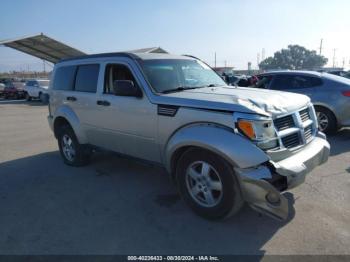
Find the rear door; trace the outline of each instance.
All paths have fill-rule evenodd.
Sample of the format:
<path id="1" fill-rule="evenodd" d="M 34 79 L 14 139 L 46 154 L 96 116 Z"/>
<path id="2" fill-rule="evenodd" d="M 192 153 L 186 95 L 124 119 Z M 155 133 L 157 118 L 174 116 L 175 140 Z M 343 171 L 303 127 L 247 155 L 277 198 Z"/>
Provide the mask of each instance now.
<path id="1" fill-rule="evenodd" d="M 70 104 L 73 110 L 76 114 L 80 122 L 81 127 L 85 134 L 87 135 L 94 132 L 96 129 L 96 111 L 98 108 L 96 102 L 98 81 L 100 72 L 100 64 L 96 63 L 89 64 L 82 64 L 77 66 L 75 76 L 74 82 L 74 86 L 72 94 L 66 97 Z M 89 143 L 93 142 L 88 139 Z"/>

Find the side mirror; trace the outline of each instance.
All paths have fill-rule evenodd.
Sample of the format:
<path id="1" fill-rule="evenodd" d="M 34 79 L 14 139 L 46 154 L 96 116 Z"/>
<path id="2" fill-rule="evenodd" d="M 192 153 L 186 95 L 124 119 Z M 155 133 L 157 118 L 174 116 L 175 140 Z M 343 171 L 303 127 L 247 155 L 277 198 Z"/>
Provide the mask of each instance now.
<path id="1" fill-rule="evenodd" d="M 125 96 L 142 97 L 142 93 L 140 89 L 134 85 L 134 82 L 130 80 L 115 80 L 113 83 L 114 93 L 115 95 L 120 96 Z"/>

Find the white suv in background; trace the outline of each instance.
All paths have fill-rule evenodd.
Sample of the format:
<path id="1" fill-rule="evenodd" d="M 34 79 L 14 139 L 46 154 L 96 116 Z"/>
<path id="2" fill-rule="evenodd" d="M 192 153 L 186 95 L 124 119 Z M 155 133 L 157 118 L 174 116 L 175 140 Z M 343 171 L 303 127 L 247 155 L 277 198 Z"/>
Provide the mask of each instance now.
<path id="1" fill-rule="evenodd" d="M 33 79 L 35 80 L 30 80 L 26 82 L 24 89 L 26 92 L 26 100 L 29 101 L 33 98 L 35 98 L 39 99 L 43 102 L 45 102 L 47 100 L 47 96 L 48 96 L 47 92 L 49 85 L 50 81 L 46 79 Z"/>

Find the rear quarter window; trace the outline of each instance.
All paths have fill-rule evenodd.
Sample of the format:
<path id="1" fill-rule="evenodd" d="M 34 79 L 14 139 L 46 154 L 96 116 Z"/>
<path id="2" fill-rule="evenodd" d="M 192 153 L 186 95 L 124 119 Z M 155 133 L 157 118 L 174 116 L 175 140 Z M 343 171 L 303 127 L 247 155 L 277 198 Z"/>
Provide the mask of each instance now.
<path id="1" fill-rule="evenodd" d="M 69 91 L 74 89 L 74 83 L 77 66 L 63 66 L 56 69 L 55 72 L 53 84 L 53 89 L 56 90 L 64 90 Z"/>

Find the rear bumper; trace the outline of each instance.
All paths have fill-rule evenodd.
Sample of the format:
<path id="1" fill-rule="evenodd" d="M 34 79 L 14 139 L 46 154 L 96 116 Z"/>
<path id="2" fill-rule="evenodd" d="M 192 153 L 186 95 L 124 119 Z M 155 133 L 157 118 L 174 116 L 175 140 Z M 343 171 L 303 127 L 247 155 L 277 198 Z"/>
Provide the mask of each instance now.
<path id="1" fill-rule="evenodd" d="M 330 146 L 323 134 L 319 133 L 314 139 L 299 152 L 289 157 L 278 162 L 270 162 L 264 165 L 258 167 L 247 169 L 242 169 L 236 168 L 235 171 L 239 174 L 243 196 L 247 203 L 255 209 L 268 215 L 278 219 L 283 220 L 287 218 L 289 212 L 288 201 L 280 192 L 297 186 L 304 182 L 306 175 L 312 171 L 316 167 L 326 162 L 328 158 L 330 150 Z"/>

